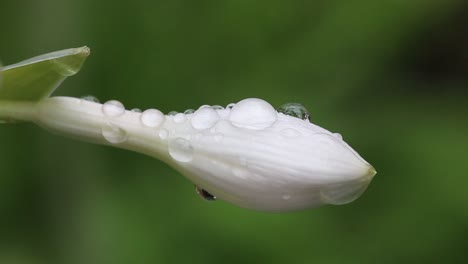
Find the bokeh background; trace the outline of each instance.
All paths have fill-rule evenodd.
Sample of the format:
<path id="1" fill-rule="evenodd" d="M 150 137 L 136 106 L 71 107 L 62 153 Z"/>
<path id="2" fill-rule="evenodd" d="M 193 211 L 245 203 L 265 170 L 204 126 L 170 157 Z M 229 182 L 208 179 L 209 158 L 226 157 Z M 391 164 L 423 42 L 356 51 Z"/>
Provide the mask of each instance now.
<path id="1" fill-rule="evenodd" d="M 5 65 L 51 51 L 88 45 L 93 51 L 81 72 L 64 83 L 56 94 L 73 96 L 94 95 L 102 101 L 118 99 L 129 108 L 158 108 L 165 112 L 180 111 L 206 104 L 226 105 L 248 97 L 261 97 L 276 107 L 286 102 L 300 102 L 308 108 L 314 122 L 343 136 L 378 172 L 368 190 L 354 203 L 285 214 L 262 213 L 239 208 L 221 201 L 212 203 L 199 200 L 191 183 L 162 162 L 136 153 L 78 142 L 50 134 L 31 124 L 0 125 L 0 263 L 282 263 L 462 263 L 468 255 L 468 8 L 466 1 L 446 0 L 338 0 L 332 1 L 276 0 L 201 0 L 197 1 L 177 0 L 154 1 L 94 0 L 1 0 L 0 58 Z"/>

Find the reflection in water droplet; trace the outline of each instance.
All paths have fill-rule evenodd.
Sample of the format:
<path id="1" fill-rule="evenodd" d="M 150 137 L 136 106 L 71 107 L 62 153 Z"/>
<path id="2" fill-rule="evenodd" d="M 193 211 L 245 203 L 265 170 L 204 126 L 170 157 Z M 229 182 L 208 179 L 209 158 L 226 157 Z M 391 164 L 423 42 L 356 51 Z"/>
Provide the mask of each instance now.
<path id="1" fill-rule="evenodd" d="M 341 134 L 339 133 L 333 133 L 333 136 L 338 139 L 341 140 L 343 140 L 343 138 Z"/>
<path id="2" fill-rule="evenodd" d="M 181 162 L 188 162 L 192 160 L 194 151 L 193 147 L 189 141 L 185 139 L 181 138 L 175 138 L 169 142 L 168 147 L 169 153 L 174 160 Z"/>
<path id="3" fill-rule="evenodd" d="M 80 98 L 86 101 L 98 103 L 100 103 L 100 102 L 97 97 L 96 97 L 92 95 L 87 95 L 83 96 Z"/>
<path id="4" fill-rule="evenodd" d="M 196 186 L 195 186 L 197 194 L 202 198 L 208 201 L 215 201 L 216 199 L 216 197 L 200 187 Z"/>
<path id="5" fill-rule="evenodd" d="M 175 111 L 170 111 L 168 114 L 168 116 L 173 116 L 177 114 L 179 112 Z"/>
<path id="6" fill-rule="evenodd" d="M 142 113 L 140 118 L 143 125 L 147 126 L 152 128 L 160 126 L 163 122 L 165 117 L 164 118 L 164 114 L 160 111 L 156 109 L 150 109 L 146 110 Z"/>
<path id="7" fill-rule="evenodd" d="M 277 113 L 273 107 L 267 102 L 263 100 L 255 98 L 248 98 L 250 99 L 245 99 L 239 102 L 232 108 L 230 113 L 229 118 L 233 125 L 239 127 L 253 129 L 257 130 L 266 128 L 271 126 L 277 119 Z"/>
<path id="8" fill-rule="evenodd" d="M 142 112 L 142 110 L 138 108 L 134 108 L 130 110 L 131 112 L 140 113 Z"/>
<path id="9" fill-rule="evenodd" d="M 101 133 L 102 131 L 102 136 L 109 142 L 113 144 L 116 144 L 124 142 L 127 138 L 128 136 L 125 130 L 121 128 L 116 125 L 109 123 L 102 127 Z"/>
<path id="10" fill-rule="evenodd" d="M 193 109 L 188 109 L 184 111 L 184 114 L 192 114 L 196 111 Z"/>
<path id="11" fill-rule="evenodd" d="M 174 120 L 175 123 L 181 123 L 185 121 L 186 120 L 186 116 L 182 113 L 179 113 L 175 115 L 173 120 Z"/>
<path id="12" fill-rule="evenodd" d="M 107 102 L 102 105 L 102 110 L 105 115 L 111 117 L 116 117 L 121 115 L 124 114 L 125 110 L 125 109 L 122 103 L 118 101 L 114 100 L 112 100 Z"/>
<path id="13" fill-rule="evenodd" d="M 278 107 L 277 111 L 286 115 L 292 116 L 303 120 L 309 120 L 310 116 L 308 111 L 302 104 L 296 103 L 287 103 Z"/>
<path id="14" fill-rule="evenodd" d="M 167 139 L 169 133 L 168 130 L 167 130 L 163 128 L 163 130 L 162 128 L 159 132 L 159 137 L 163 140 Z"/>
<path id="15" fill-rule="evenodd" d="M 211 128 L 219 119 L 219 117 L 216 111 L 211 108 L 205 107 L 197 110 L 193 115 L 191 119 L 191 125 L 196 129 L 201 130 Z"/>
<path id="16" fill-rule="evenodd" d="M 288 137 L 296 137 L 300 136 L 300 132 L 294 129 L 291 128 L 287 128 L 281 131 L 281 132 L 283 136 Z"/>

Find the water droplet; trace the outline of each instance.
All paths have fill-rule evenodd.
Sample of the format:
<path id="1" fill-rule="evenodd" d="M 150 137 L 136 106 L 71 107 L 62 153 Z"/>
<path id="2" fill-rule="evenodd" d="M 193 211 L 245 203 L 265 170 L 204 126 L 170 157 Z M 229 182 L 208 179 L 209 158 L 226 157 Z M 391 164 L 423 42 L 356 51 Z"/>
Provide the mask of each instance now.
<path id="1" fill-rule="evenodd" d="M 203 108 L 199 108 L 193 115 L 191 119 L 191 123 L 194 128 L 200 130 L 211 128 L 219 119 L 219 117 L 216 111 L 211 108 L 205 107 Z"/>
<path id="2" fill-rule="evenodd" d="M 249 174 L 250 173 L 246 170 L 238 168 L 234 168 L 233 167 L 232 172 L 235 176 L 245 179 L 248 178 Z"/>
<path id="3" fill-rule="evenodd" d="M 192 114 L 196 111 L 193 109 L 188 109 L 184 111 L 184 114 Z"/>
<path id="4" fill-rule="evenodd" d="M 223 137 L 223 135 L 221 134 L 216 134 L 214 135 L 214 139 L 217 143 L 218 142 L 222 141 Z"/>
<path id="5" fill-rule="evenodd" d="M 156 109 L 149 109 L 147 110 L 146 110 L 142 113 L 140 118 L 143 125 L 153 128 L 160 126 L 163 122 L 165 117 L 164 118 L 164 114 L 160 111 Z"/>
<path id="6" fill-rule="evenodd" d="M 192 160 L 194 151 L 193 147 L 189 141 L 185 139 L 181 138 L 175 138 L 169 142 L 168 147 L 169 153 L 174 160 L 181 162 L 188 162 Z"/>
<path id="7" fill-rule="evenodd" d="M 200 187 L 196 186 L 195 186 L 197 194 L 202 198 L 208 201 L 215 201 L 216 199 L 216 197 Z"/>
<path id="8" fill-rule="evenodd" d="M 142 110 L 138 108 L 134 108 L 130 110 L 131 112 L 140 113 L 142 112 Z"/>
<path id="9" fill-rule="evenodd" d="M 179 112 L 175 111 L 171 111 L 167 114 L 170 116 L 174 116 Z"/>
<path id="10" fill-rule="evenodd" d="M 308 111 L 302 104 L 296 103 L 287 103 L 279 106 L 277 110 L 280 114 L 281 113 L 304 120 L 309 120 L 310 116 Z"/>
<path id="11" fill-rule="evenodd" d="M 250 98 L 241 101 L 236 104 L 231 110 L 229 118 L 233 125 L 239 127 L 253 129 L 263 129 L 271 126 L 277 119 L 277 113 L 273 107 L 267 102 L 263 100 L 255 98 Z"/>
<path id="12" fill-rule="evenodd" d="M 287 128 L 281 131 L 281 132 L 283 136 L 288 137 L 296 137 L 300 136 L 300 132 L 294 129 L 291 128 Z"/>
<path id="13" fill-rule="evenodd" d="M 235 105 L 235 103 L 231 103 L 227 105 L 226 108 L 227 109 L 232 109 Z"/>
<path id="14" fill-rule="evenodd" d="M 223 110 L 224 108 L 222 106 L 218 105 L 214 105 L 210 107 L 214 110 Z"/>
<path id="15" fill-rule="evenodd" d="M 163 128 L 163 130 L 162 128 L 159 132 L 159 137 L 163 140 L 167 139 L 169 133 L 168 130 L 167 130 Z"/>
<path id="16" fill-rule="evenodd" d="M 338 139 L 341 140 L 343 140 L 343 138 L 341 134 L 339 133 L 333 133 L 333 136 Z"/>
<path id="17" fill-rule="evenodd" d="M 181 123 L 185 121 L 186 119 L 186 118 L 185 114 L 181 113 L 179 113 L 175 115 L 173 120 L 174 120 L 175 123 Z"/>
<path id="18" fill-rule="evenodd" d="M 128 136 L 125 130 L 121 128 L 116 125 L 109 123 L 102 127 L 101 133 L 102 131 L 102 136 L 109 142 L 113 144 L 116 144 L 124 142 L 127 138 Z"/>
<path id="19" fill-rule="evenodd" d="M 97 97 L 90 95 L 87 95 L 83 96 L 80 98 L 86 101 L 98 103 L 100 103 L 100 102 Z"/>
<path id="20" fill-rule="evenodd" d="M 121 115 L 124 114 L 125 110 L 125 109 L 122 103 L 118 101 L 114 100 L 112 100 L 107 102 L 102 105 L 102 110 L 105 115 L 111 117 L 116 117 Z"/>
<path id="21" fill-rule="evenodd" d="M 287 194 L 283 194 L 282 197 L 283 200 L 289 200 L 291 197 L 291 195 Z"/>

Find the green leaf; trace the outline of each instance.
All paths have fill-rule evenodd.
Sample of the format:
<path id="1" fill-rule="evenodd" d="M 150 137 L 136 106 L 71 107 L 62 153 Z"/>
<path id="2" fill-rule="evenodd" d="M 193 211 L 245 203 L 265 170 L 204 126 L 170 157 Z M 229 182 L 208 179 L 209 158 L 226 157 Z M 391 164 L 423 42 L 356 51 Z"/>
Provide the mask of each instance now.
<path id="1" fill-rule="evenodd" d="M 69 76 L 76 74 L 80 69 L 90 52 L 89 47 L 76 48 L 63 50 L 50 53 L 31 58 L 15 64 L 3 67 L 0 73 L 0 80 L 2 84 L 0 87 L 0 100 L 11 100 L 34 101 L 38 101 L 48 96 Z"/>

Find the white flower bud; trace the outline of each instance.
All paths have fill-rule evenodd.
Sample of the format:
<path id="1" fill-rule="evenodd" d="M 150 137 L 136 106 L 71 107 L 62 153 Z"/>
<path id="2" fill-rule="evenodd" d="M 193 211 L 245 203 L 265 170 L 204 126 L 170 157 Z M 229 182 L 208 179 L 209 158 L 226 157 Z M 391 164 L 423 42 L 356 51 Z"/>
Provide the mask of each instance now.
<path id="1" fill-rule="evenodd" d="M 142 112 L 125 110 L 124 106 L 118 101 L 112 101 L 102 104 L 81 99 L 65 97 L 52 97 L 33 104 L 12 103 L 8 107 L 10 116 L 34 122 L 57 133 L 96 143 L 109 145 L 139 152 L 155 157 L 169 164 L 197 185 L 198 192 L 206 198 L 212 199 L 216 198 L 228 201 L 239 206 L 264 211 L 287 211 L 315 207 L 325 204 L 343 204 L 351 202 L 360 196 L 369 184 L 376 172 L 373 167 L 362 158 L 347 144 L 343 141 L 341 135 L 330 132 L 310 122 L 306 110 L 298 108 L 298 104 L 291 104 L 292 109 L 284 108 L 279 113 L 268 103 L 260 99 L 246 99 L 228 108 L 203 106 L 197 111 L 164 116 L 159 110 L 152 109 Z M 282 113 L 295 114 L 291 116 Z"/>

